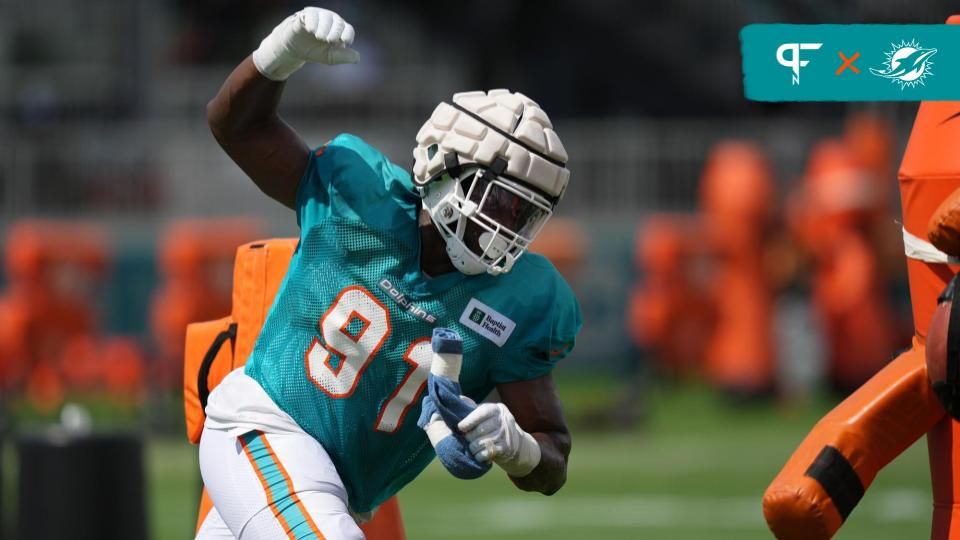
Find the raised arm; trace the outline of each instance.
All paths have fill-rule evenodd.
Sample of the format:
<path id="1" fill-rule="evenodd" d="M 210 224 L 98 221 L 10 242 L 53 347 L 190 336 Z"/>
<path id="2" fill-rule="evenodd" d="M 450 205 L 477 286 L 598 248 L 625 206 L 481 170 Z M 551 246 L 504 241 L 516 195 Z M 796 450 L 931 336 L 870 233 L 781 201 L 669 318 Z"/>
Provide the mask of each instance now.
<path id="1" fill-rule="evenodd" d="M 294 208 L 297 187 L 306 167 L 309 149 L 296 132 L 277 115 L 277 107 L 285 82 L 271 81 L 258 72 L 249 56 L 229 76 L 217 94 L 207 105 L 207 118 L 211 131 L 222 148 L 265 194 L 290 208 Z"/>
<path id="2" fill-rule="evenodd" d="M 356 62 L 359 55 L 349 47 L 354 37 L 354 29 L 335 13 L 319 8 L 306 8 L 284 20 L 260 45 L 256 51 L 235 68 L 207 107 L 207 120 L 213 135 L 224 150 L 264 193 L 288 207 L 294 208 L 297 188 L 306 167 L 309 149 L 296 132 L 279 117 L 277 109 L 286 79 L 308 61 L 331 65 Z"/>

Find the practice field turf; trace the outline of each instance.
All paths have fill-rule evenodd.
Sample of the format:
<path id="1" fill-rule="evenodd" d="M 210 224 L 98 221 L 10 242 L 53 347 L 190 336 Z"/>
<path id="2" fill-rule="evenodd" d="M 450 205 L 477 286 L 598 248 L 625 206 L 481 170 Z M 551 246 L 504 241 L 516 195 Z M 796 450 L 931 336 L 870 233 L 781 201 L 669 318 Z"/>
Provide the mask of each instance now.
<path id="1" fill-rule="evenodd" d="M 458 481 L 434 465 L 401 493 L 401 504 L 410 540 L 470 539 L 483 540 L 575 539 L 742 540 L 770 538 L 760 512 L 760 494 L 810 427 L 828 406 L 823 400 L 804 408 L 783 409 L 772 405 L 731 406 L 708 391 L 694 387 L 660 388 L 648 393 L 647 420 L 624 432 L 599 429 L 609 423 L 603 409 L 616 400 L 610 382 L 571 382 L 574 377 L 561 377 L 561 390 L 575 434 L 568 484 L 554 497 L 518 492 L 497 469 L 478 481 Z M 838 540 L 898 540 L 929 537 L 931 499 L 925 444 L 921 441 L 882 472 L 838 536 Z M 170 437 L 150 439 L 147 447 L 149 524 L 153 540 L 192 539 L 199 485 L 195 447 Z M 15 499 L 13 448 L 8 444 L 4 451 L 5 526 L 10 527 L 11 506 Z"/>
<path id="2" fill-rule="evenodd" d="M 620 433 L 589 431 L 583 424 L 596 424 L 596 420 L 577 422 L 568 485 L 553 498 L 519 492 L 496 470 L 477 481 L 459 481 L 449 476 L 440 466 L 432 466 L 401 494 L 401 502 L 410 540 L 469 539 L 483 540 L 576 539 L 685 539 L 740 540 L 769 538 L 760 510 L 760 495 L 794 447 L 824 409 L 824 404 L 797 410 L 784 410 L 771 407 L 732 407 L 708 392 L 695 389 L 660 389 L 651 395 L 649 418 L 642 426 Z M 921 442 L 883 471 L 836 539 L 876 539 L 928 538 L 931 502 L 925 445 Z M 194 455 L 192 447 L 170 441 L 152 443 L 149 453 L 154 540 L 188 538 L 194 517 Z M 572 418 L 610 397 L 599 388 L 586 392 L 564 385 L 561 393 L 570 395 Z"/>

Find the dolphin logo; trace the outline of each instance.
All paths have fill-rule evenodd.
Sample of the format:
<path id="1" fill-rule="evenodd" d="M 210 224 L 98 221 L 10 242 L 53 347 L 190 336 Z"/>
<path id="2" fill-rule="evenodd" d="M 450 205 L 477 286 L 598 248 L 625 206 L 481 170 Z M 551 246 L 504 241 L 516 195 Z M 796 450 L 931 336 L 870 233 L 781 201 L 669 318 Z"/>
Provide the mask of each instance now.
<path id="1" fill-rule="evenodd" d="M 876 76 L 883 77 L 899 83 L 902 89 L 907 86 L 915 86 L 923 83 L 924 78 L 933 74 L 931 69 L 933 62 L 929 59 L 938 51 L 934 48 L 923 48 L 915 41 L 903 42 L 899 45 L 894 45 L 892 52 L 886 53 L 887 59 L 884 63 L 884 69 L 870 68 L 870 72 Z"/>

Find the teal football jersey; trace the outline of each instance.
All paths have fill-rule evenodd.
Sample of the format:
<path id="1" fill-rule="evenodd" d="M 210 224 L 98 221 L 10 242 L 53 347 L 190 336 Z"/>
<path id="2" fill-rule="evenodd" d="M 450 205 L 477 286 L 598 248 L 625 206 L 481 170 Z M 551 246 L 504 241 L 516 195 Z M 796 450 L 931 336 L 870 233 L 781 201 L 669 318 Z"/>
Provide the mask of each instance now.
<path id="1" fill-rule="evenodd" d="M 299 244 L 244 372 L 261 384 L 272 399 L 327 450 L 347 488 L 351 509 L 365 513 L 385 501 L 421 472 L 435 455 L 425 433 L 416 425 L 432 353 L 430 342 L 433 327 L 451 327 L 465 339 L 461 383 L 466 395 L 480 402 L 499 383 L 528 380 L 547 374 L 572 348 L 581 324 L 579 306 L 569 287 L 545 257 L 527 252 L 507 274 L 469 276 L 456 272 L 429 278 L 419 270 L 418 198 L 409 173 L 359 138 L 344 133 L 314 152 L 297 192 L 297 219 L 302 231 Z"/>

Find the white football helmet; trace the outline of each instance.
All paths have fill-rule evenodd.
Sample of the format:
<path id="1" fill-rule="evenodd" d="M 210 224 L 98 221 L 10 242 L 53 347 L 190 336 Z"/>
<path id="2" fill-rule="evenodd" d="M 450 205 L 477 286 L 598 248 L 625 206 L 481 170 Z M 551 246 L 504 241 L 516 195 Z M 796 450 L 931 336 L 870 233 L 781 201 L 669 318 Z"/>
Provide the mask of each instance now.
<path id="1" fill-rule="evenodd" d="M 508 272 L 534 239 L 553 212 L 568 184 L 567 154 L 546 113 L 529 97 L 503 89 L 478 91 L 454 94 L 452 104 L 441 102 L 417 134 L 413 175 L 426 209 L 445 240 L 447 253 L 456 268 L 466 274 L 497 274 Z"/>

